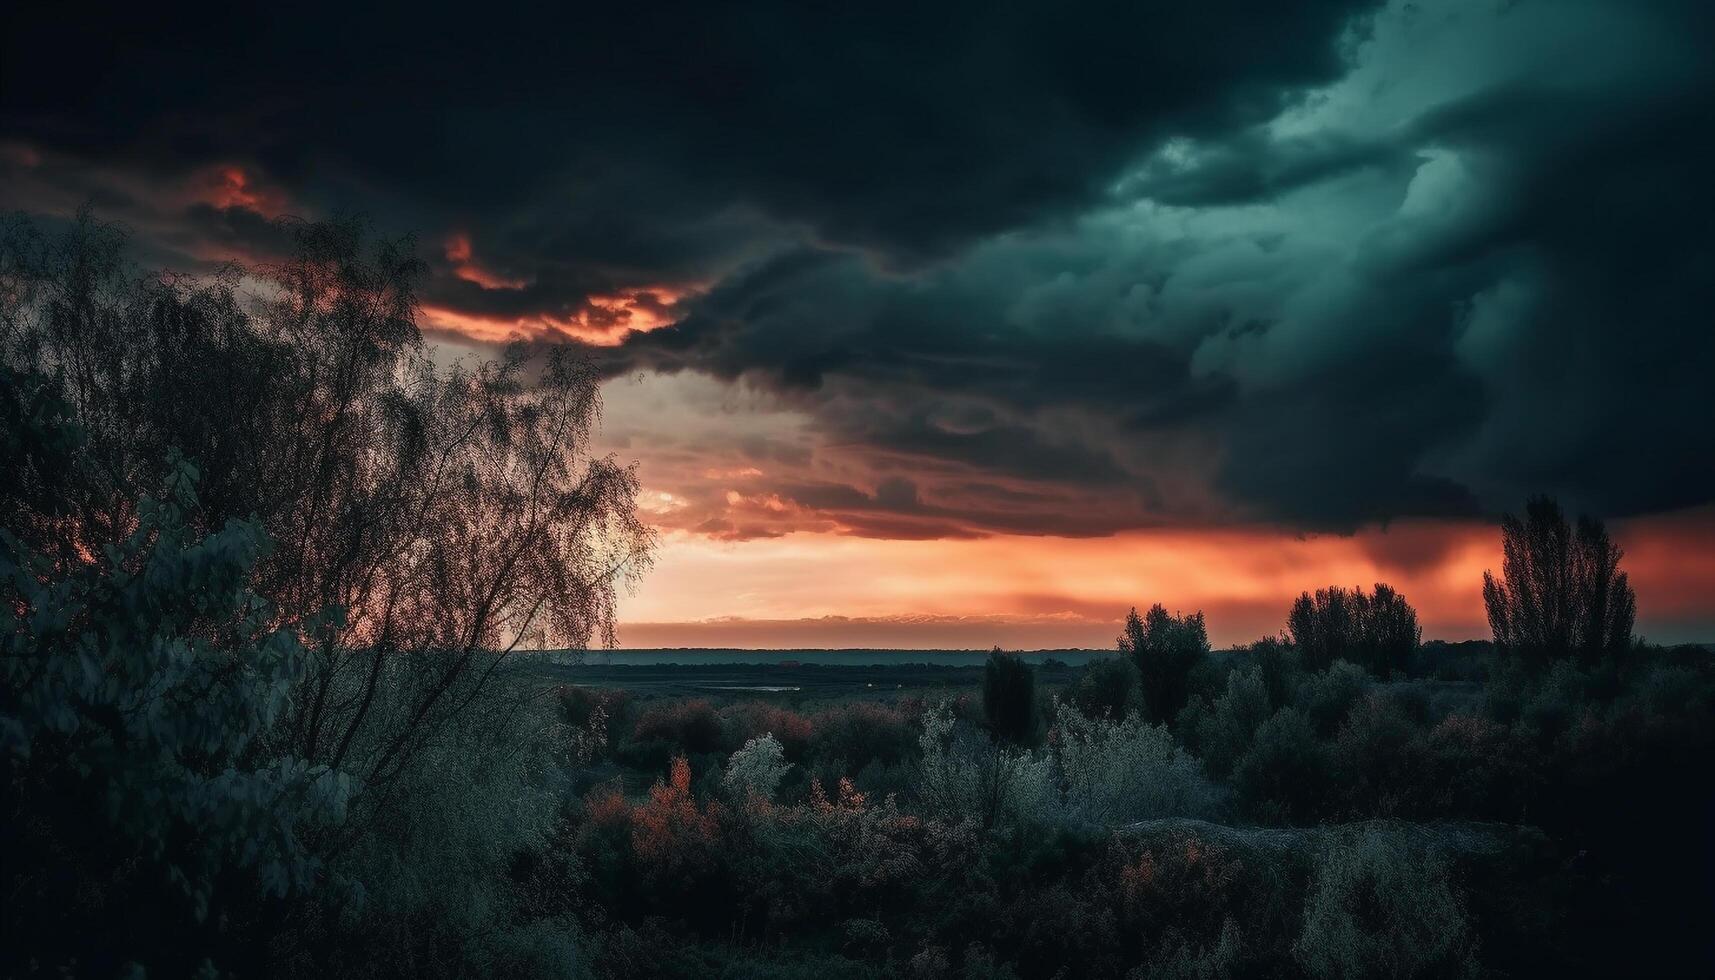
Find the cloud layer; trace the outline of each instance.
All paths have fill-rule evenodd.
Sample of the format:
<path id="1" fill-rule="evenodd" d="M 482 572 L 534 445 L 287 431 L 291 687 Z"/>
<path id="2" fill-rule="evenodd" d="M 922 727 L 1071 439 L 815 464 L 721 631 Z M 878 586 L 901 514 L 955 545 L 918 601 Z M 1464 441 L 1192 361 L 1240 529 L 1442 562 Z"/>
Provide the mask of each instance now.
<path id="1" fill-rule="evenodd" d="M 287 240 L 274 218 L 362 209 L 384 230 L 414 230 L 433 271 L 424 296 L 425 325 L 443 336 L 489 344 L 511 333 L 602 344 L 612 446 L 641 459 L 653 518 L 667 530 L 719 540 L 767 539 L 796 532 L 911 540 L 1012 535 L 1099 536 L 1142 528 L 1246 526 L 1345 532 L 1381 521 L 1490 515 L 1541 489 L 1610 517 L 1654 513 L 1715 501 L 1715 433 L 1706 382 L 1715 359 L 1711 249 L 1715 12 L 1696 0 L 1462 0 L 1438 4 L 1330 2 L 1050 6 L 745 4 L 506 17 L 489 10 L 405 17 L 237 6 L 206 18 L 166 18 L 140 7 L 68 20 L 43 8 L 21 11 L 6 43 L 0 133 L 0 204 L 61 216 L 87 200 L 134 225 L 150 259 L 186 268 L 277 253 Z"/>

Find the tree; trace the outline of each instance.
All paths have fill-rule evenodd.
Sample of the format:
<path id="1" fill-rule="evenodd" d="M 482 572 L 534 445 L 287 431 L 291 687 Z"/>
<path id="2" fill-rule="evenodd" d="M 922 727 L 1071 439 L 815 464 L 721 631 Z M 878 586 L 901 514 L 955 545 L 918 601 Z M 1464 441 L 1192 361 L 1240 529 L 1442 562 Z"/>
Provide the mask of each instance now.
<path id="1" fill-rule="evenodd" d="M 1062 696 L 1064 700 L 1087 718 L 1118 720 L 1133 711 L 1142 711 L 1141 683 L 1135 663 L 1129 657 L 1113 657 L 1093 660 L 1086 666 L 1075 683 Z"/>
<path id="2" fill-rule="evenodd" d="M 992 737 L 999 741 L 1015 745 L 1027 744 L 1035 738 L 1037 714 L 1034 671 L 1018 657 L 1007 654 L 997 647 L 990 652 L 984 671 L 983 700 L 986 720 Z"/>
<path id="3" fill-rule="evenodd" d="M 724 784 L 741 803 L 755 799 L 767 802 L 771 799 L 790 766 L 785 760 L 782 745 L 770 732 L 747 740 L 746 744 L 730 756 L 723 777 Z"/>
<path id="4" fill-rule="evenodd" d="M 1180 616 L 1170 615 L 1162 605 L 1156 604 L 1141 618 L 1134 607 L 1129 613 L 1122 633 L 1117 642 L 1120 653 L 1135 662 L 1142 682 L 1142 694 L 1148 721 L 1158 723 L 1171 721 L 1188 700 L 1190 674 L 1200 660 L 1208 654 L 1210 649 L 1203 612 Z"/>
<path id="5" fill-rule="evenodd" d="M 612 640 L 617 589 L 647 567 L 653 536 L 635 515 L 635 471 L 591 452 L 591 434 L 599 416 L 598 378 L 590 362 L 567 346 L 535 351 L 515 344 L 494 360 L 437 368 L 417 326 L 415 288 L 424 271 L 407 242 L 376 242 L 357 221 L 283 225 L 297 249 L 286 261 L 198 279 L 137 275 L 122 262 L 123 234 L 84 215 L 63 238 L 49 238 L 20 220 L 0 227 L 0 362 L 47 387 L 12 400 L 19 413 L 58 399 L 84 435 L 76 478 L 68 482 L 60 512 L 18 529 L 22 538 L 53 542 L 61 556 L 96 555 L 134 528 L 141 492 L 160 484 L 169 447 L 200 464 L 199 507 L 186 519 L 205 531 L 254 516 L 274 544 L 251 572 L 251 584 L 307 646 L 307 668 L 292 692 L 281 735 L 306 762 L 355 772 L 375 805 L 425 743 L 480 696 L 508 650 L 538 633 L 569 648 Z"/>
<path id="6" fill-rule="evenodd" d="M 1377 583 L 1371 595 L 1359 587 L 1348 590 L 1338 586 L 1300 594 L 1289 612 L 1287 632 L 1308 670 L 1323 671 L 1339 658 L 1359 663 L 1380 677 L 1404 664 L 1422 640 L 1415 611 L 1402 595 L 1384 583 Z"/>
<path id="7" fill-rule="evenodd" d="M 1624 552 L 1609 539 L 1601 521 L 1580 515 L 1574 530 L 1557 503 L 1544 495 L 1529 499 L 1524 516 L 1507 515 L 1502 519 L 1503 575 L 1498 580 L 1489 570 L 1484 573 L 1484 600 L 1498 651 L 1535 663 L 1563 657 L 1576 657 L 1587 665 L 1631 646 L 1637 599 L 1619 565 Z"/>
<path id="8" fill-rule="evenodd" d="M 318 829 L 339 824 L 355 785 L 348 775 L 278 750 L 268 739 L 305 667 L 306 653 L 293 630 L 278 628 L 273 608 L 249 588 L 250 572 L 269 545 L 255 522 L 231 521 L 214 533 L 200 534 L 185 521 L 196 508 L 196 468 L 175 458 L 162 497 L 138 500 L 135 527 L 124 540 L 82 560 L 65 561 L 8 531 L 0 532 L 0 756 L 8 802 L 0 818 L 8 943 L 4 971 L 64 968 L 115 974 L 127 963 L 188 976 L 210 952 L 228 968 L 241 943 L 235 935 L 259 901 L 306 891 L 317 878 L 320 862 L 304 842 Z"/>

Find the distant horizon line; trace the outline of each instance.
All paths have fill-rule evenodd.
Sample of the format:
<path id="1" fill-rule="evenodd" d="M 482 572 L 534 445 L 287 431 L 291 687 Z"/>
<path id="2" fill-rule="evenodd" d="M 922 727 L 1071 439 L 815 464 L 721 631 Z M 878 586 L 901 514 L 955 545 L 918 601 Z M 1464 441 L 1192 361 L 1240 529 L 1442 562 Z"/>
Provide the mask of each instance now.
<path id="1" fill-rule="evenodd" d="M 553 647 L 549 649 L 517 650 L 531 654 L 659 654 L 663 652 L 686 654 L 693 652 L 752 654 L 849 654 L 879 652 L 899 652 L 903 654 L 987 654 L 998 648 L 1004 654 L 1116 654 L 1116 647 L 977 647 L 874 647 L 869 647 Z M 1422 640 L 1425 646 L 1457 647 L 1464 644 L 1494 644 L 1494 640 L 1467 637 L 1466 640 Z M 1244 649 L 1248 643 L 1208 649 L 1215 654 Z M 1706 647 L 1715 645 L 1714 641 L 1686 644 L 1661 644 Z"/>

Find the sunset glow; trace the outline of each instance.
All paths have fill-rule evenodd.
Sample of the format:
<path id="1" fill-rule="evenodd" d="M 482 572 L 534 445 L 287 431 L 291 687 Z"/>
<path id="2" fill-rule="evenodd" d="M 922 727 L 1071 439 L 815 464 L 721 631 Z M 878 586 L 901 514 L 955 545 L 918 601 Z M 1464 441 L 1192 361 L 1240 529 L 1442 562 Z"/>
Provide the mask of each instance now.
<path id="1" fill-rule="evenodd" d="M 623 604 L 622 646 L 989 648 L 1108 647 L 1128 607 L 1160 601 L 1171 609 L 1205 611 L 1214 643 L 1232 645 L 1280 632 L 1293 597 L 1321 586 L 1393 584 L 1418 608 L 1426 637 L 1450 640 L 1487 638 L 1481 595 L 1482 572 L 1500 568 L 1499 532 L 1484 524 L 1416 521 L 1363 529 L 1354 535 L 1301 536 L 1282 531 L 1222 529 L 1130 532 L 1102 538 L 991 537 L 973 540 L 900 541 L 811 533 L 734 544 L 680 531 L 665 536 L 649 586 Z M 1701 637 L 1715 568 L 1715 511 L 1704 509 L 1620 524 L 1616 529 L 1640 601 L 1640 631 L 1664 642 Z"/>
<path id="2" fill-rule="evenodd" d="M 509 317 L 462 312 L 452 307 L 424 304 L 425 327 L 459 340 L 496 345 L 511 339 L 577 341 L 596 346 L 616 346 L 632 335 L 658 329 L 673 323 L 670 308 L 684 293 L 662 287 L 627 290 L 619 293 L 587 296 L 582 308 L 564 316 L 546 313 Z M 457 263 L 455 276 L 487 290 L 516 290 L 528 285 L 524 280 L 500 277 L 470 259 L 468 242 L 454 238 L 460 247 L 448 246 L 447 257 Z"/>

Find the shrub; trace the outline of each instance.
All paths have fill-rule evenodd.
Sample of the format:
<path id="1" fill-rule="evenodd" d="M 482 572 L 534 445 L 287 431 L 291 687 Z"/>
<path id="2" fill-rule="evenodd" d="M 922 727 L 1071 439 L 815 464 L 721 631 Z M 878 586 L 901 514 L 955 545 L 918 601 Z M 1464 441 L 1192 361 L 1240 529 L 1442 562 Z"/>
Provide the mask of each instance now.
<path id="1" fill-rule="evenodd" d="M 534 913 L 514 876 L 516 861 L 548 851 L 560 826 L 562 779 L 569 730 L 554 717 L 554 707 L 532 697 L 531 681 L 505 676 L 502 683 L 486 685 L 474 710 L 461 713 L 414 757 L 408 770 L 390 786 L 401 804 L 381 811 L 381 820 L 339 853 L 330 870 L 363 885 L 362 901 L 317 903 L 299 911 L 286 938 L 296 954 L 284 974 L 308 977 L 458 977 L 498 973 L 521 977 L 576 976 L 578 925 L 563 902 L 554 914 Z M 575 887 L 558 868 L 557 891 Z"/>
<path id="2" fill-rule="evenodd" d="M 1244 808 L 1258 819 L 1274 822 L 1297 823 L 1313 819 L 1325 805 L 1330 786 L 1328 754 L 1303 714 L 1294 708 L 1282 708 L 1258 728 L 1250 746 L 1234 769 L 1233 782 Z"/>
<path id="3" fill-rule="evenodd" d="M 1118 913 L 1120 934 L 1133 944 L 1132 956 L 1144 964 L 1127 976 L 1138 977 L 1205 975 L 1198 966 L 1214 967 L 1217 962 L 1236 960 L 1241 952 L 1236 922 L 1244 921 L 1250 938 L 1259 946 L 1265 933 L 1280 929 L 1289 910 L 1282 906 L 1275 870 L 1248 849 L 1237 850 L 1182 830 L 1170 830 L 1145 842 L 1116 837 L 1108 861 L 1118 861 L 1116 891 L 1110 900 Z"/>
<path id="4" fill-rule="evenodd" d="M 1048 820 L 1057 810 L 1057 802 L 1051 797 L 1053 782 L 1047 759 L 972 734 L 970 730 L 956 725 L 948 706 L 943 703 L 925 711 L 922 720 L 919 796 L 928 814 L 942 821 L 954 823 L 970 820 L 985 828 L 1023 816 L 1036 820 Z"/>
<path id="5" fill-rule="evenodd" d="M 742 746 L 754 738 L 765 735 L 772 736 L 780 745 L 787 759 L 797 761 L 805 758 L 814 733 L 814 726 L 809 718 L 791 709 L 761 701 L 750 701 L 728 707 L 721 712 L 724 730 L 723 738 L 727 746 Z"/>
<path id="6" fill-rule="evenodd" d="M 1143 710 L 1141 679 L 1134 661 L 1126 656 L 1093 660 L 1087 665 L 1075 683 L 1061 695 L 1062 699 L 1087 718 L 1122 719 L 1131 712 Z"/>
<path id="7" fill-rule="evenodd" d="M 1521 821 L 1540 781 L 1533 751 L 1507 727 L 1479 716 L 1454 714 L 1431 729 L 1423 745 L 1422 772 L 1414 791 L 1417 812 L 1443 817 L 1510 821 Z"/>
<path id="8" fill-rule="evenodd" d="M 1387 830 L 1369 830 L 1329 848 L 1322 858 L 1306 902 L 1303 929 L 1293 950 L 1300 964 L 1314 977 L 1454 977 L 1475 975 L 1478 967 L 1474 951 L 1476 940 L 1462 901 L 1453 886 L 1448 863 L 1435 853 L 1414 847 Z"/>
<path id="9" fill-rule="evenodd" d="M 1024 745 L 1033 742 L 1036 734 L 1038 714 L 1036 700 L 1034 671 L 1019 658 L 1007 655 L 997 647 L 990 654 L 984 669 L 983 694 L 984 716 L 992 737 L 1012 745 Z"/>
<path id="10" fill-rule="evenodd" d="M 706 699 L 691 699 L 650 706 L 640 712 L 633 731 L 633 739 L 639 742 L 660 741 L 685 754 L 704 754 L 719 751 L 722 747 L 724 734 L 718 713 Z"/>
<path id="11" fill-rule="evenodd" d="M 632 812 L 632 847 L 647 873 L 658 880 L 680 877 L 685 871 L 713 864 L 713 851 L 720 831 L 716 811 L 700 809 L 690 790 L 691 773 L 688 761 L 682 756 L 673 759 L 667 779 L 657 781 L 650 789 L 647 800 Z"/>
<path id="12" fill-rule="evenodd" d="M 586 766 L 605 756 L 613 747 L 631 698 L 629 692 L 608 690 L 593 690 L 567 685 L 558 689 L 560 718 L 570 730 L 570 757 L 577 765 Z"/>
<path id="13" fill-rule="evenodd" d="M 1232 918 L 1226 917 L 1216 941 L 1207 945 L 1198 945 L 1182 935 L 1174 934 L 1145 968 L 1127 976 L 1146 976 L 1155 980 L 1216 980 L 1233 975 L 1238 962 L 1241 947 L 1240 930 Z"/>
<path id="14" fill-rule="evenodd" d="M 1147 721 L 1166 722 L 1174 718 L 1187 702 L 1190 696 L 1189 679 L 1193 668 L 1208 655 L 1210 647 L 1202 612 L 1180 616 L 1171 615 L 1157 603 L 1141 618 L 1134 607 L 1128 615 L 1118 646 L 1120 653 L 1134 662 L 1138 668 Z"/>
<path id="15" fill-rule="evenodd" d="M 619 689 L 599 689 L 567 684 L 559 686 L 557 692 L 561 721 L 573 728 L 587 728 L 598 710 L 605 715 L 610 726 L 626 716 L 631 710 L 634 698 L 630 691 Z M 606 733 L 610 739 L 618 733 L 610 729 Z"/>
<path id="16" fill-rule="evenodd" d="M 1251 644 L 1246 650 L 1260 670 L 1271 704 L 1283 705 L 1293 702 L 1302 673 L 1302 664 L 1300 652 L 1284 639 L 1277 637 L 1265 637 Z"/>
<path id="17" fill-rule="evenodd" d="M 305 653 L 291 630 L 274 629 L 275 611 L 247 588 L 248 576 L 268 542 L 256 525 L 235 520 L 213 534 L 199 535 L 186 522 L 196 505 L 196 468 L 175 458 L 163 499 L 138 502 L 134 531 L 102 555 L 71 562 L 44 559 L 7 530 L 0 533 L 0 744 L 8 795 L 1 827 L 8 962 L 15 956 L 45 966 L 76 960 L 78 970 L 118 973 L 127 961 L 189 976 L 223 931 L 237 928 L 262 899 L 305 893 L 316 880 L 320 863 L 304 841 L 342 821 L 355 784 L 343 774 L 280 753 L 268 737 L 304 670 Z"/>
<path id="18" fill-rule="evenodd" d="M 1425 733 L 1396 706 L 1393 700 L 1371 694 L 1354 708 L 1339 733 L 1333 748 L 1333 765 L 1339 791 L 1349 814 L 1361 817 L 1405 817 L 1415 801 L 1414 794 L 1423 780 L 1421 740 Z"/>
<path id="19" fill-rule="evenodd" d="M 1323 735 L 1331 735 L 1338 729 L 1350 710 L 1362 697 L 1369 686 L 1369 677 L 1361 667 L 1345 661 L 1336 661 L 1324 671 L 1307 676 L 1300 683 L 1293 702 L 1308 718 L 1317 732 Z"/>
<path id="20" fill-rule="evenodd" d="M 1171 816 L 1203 816 L 1212 808 L 1216 790 L 1204 777 L 1200 763 L 1177 747 L 1165 727 L 1148 725 L 1134 712 L 1123 721 L 1089 720 L 1075 713 L 1066 713 L 1055 733 L 1054 745 L 1064 786 L 1063 815 L 1070 822 L 1100 826 Z"/>
<path id="21" fill-rule="evenodd" d="M 1547 673 L 1536 678 L 1530 687 L 1531 693 L 1521 707 L 1519 721 L 1521 726 L 1534 733 L 1545 747 L 1571 728 L 1588 707 L 1587 695 L 1589 680 L 1575 664 L 1563 660 L 1554 664 Z"/>
<path id="22" fill-rule="evenodd" d="M 1249 746 L 1258 727 L 1269 718 L 1271 711 L 1270 700 L 1259 669 L 1254 666 L 1244 670 L 1236 670 L 1229 673 L 1225 691 L 1208 712 L 1197 718 L 1197 743 L 1208 771 L 1218 778 L 1226 777 Z"/>
<path id="23" fill-rule="evenodd" d="M 839 760 L 844 767 L 857 771 L 875 763 L 895 765 L 912 759 L 918 752 L 918 735 L 910 717 L 898 708 L 873 702 L 861 701 L 832 707 L 816 716 L 808 752 L 813 759 L 824 761 Z"/>
<path id="24" fill-rule="evenodd" d="M 772 799 L 789 766 L 784 760 L 784 752 L 779 741 L 771 735 L 766 734 L 750 740 L 730 758 L 723 776 L 724 783 L 728 790 L 741 801 L 752 798 L 766 801 Z"/>

